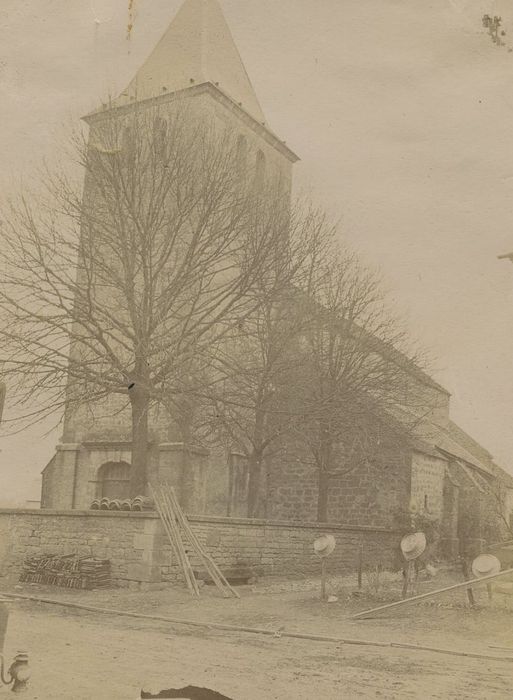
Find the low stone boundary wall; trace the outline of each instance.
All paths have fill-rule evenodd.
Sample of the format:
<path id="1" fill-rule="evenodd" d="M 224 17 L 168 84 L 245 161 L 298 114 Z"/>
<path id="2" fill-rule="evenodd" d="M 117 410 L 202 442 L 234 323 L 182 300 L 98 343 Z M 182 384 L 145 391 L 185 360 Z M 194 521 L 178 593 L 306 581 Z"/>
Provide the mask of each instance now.
<path id="1" fill-rule="evenodd" d="M 181 576 L 158 516 L 154 513 L 90 511 L 14 510 L 0 509 L 0 577 L 18 573 L 25 557 L 41 553 L 72 554 L 110 559 L 115 585 L 134 587 L 180 581 Z M 191 527 L 222 569 L 246 569 L 258 576 L 297 577 L 319 573 L 319 561 L 313 552 L 312 543 L 320 534 L 334 534 L 338 547 L 330 558 L 330 571 L 339 574 L 349 573 L 357 569 L 360 544 L 363 548 L 364 566 L 392 566 L 401 534 L 387 529 L 355 527 L 330 524 L 275 522 L 202 516 L 190 516 Z M 192 557 L 193 567 L 198 564 Z"/>

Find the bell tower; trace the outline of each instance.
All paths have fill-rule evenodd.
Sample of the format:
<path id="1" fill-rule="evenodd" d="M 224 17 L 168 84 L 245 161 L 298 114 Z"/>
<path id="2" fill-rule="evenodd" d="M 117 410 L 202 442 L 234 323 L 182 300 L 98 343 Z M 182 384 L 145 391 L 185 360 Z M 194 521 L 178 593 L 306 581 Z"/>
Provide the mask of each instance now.
<path id="1" fill-rule="evenodd" d="M 291 192 L 292 166 L 299 158 L 270 129 L 217 0 L 186 0 L 161 39 L 125 90 L 116 99 L 84 118 L 90 128 L 90 140 L 94 141 L 96 129 L 106 120 L 116 119 L 134 110 L 157 109 L 164 117 L 179 101 L 202 117 L 228 130 L 233 136 L 238 156 L 247 169 L 254 170 L 255 178 L 278 177 L 287 192 Z M 94 403 L 65 411 L 63 436 L 55 455 L 43 472 L 42 507 L 59 509 L 86 508 L 100 494 L 102 474 L 118 472 L 129 469 L 131 456 L 130 417 L 113 395 L 99 405 Z M 153 473 L 167 478 L 183 469 L 180 444 L 170 441 L 169 433 L 161 418 L 151 418 L 152 443 L 150 460 Z M 204 469 L 209 456 L 199 449 L 193 457 L 199 470 Z M 91 196 L 85 183 L 84 200 Z"/>

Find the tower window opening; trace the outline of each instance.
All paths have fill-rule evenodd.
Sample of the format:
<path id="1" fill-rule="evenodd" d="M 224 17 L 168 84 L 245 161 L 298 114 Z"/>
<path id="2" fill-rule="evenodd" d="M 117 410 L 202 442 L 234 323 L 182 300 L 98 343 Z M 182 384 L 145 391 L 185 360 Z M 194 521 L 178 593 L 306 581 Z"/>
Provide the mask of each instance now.
<path id="1" fill-rule="evenodd" d="M 128 150 L 132 146 L 133 138 L 133 131 L 131 127 L 126 127 L 123 131 L 123 148 Z"/>
<path id="2" fill-rule="evenodd" d="M 262 188 L 264 183 L 266 167 L 266 161 L 264 153 L 260 150 L 259 150 L 256 157 L 255 180 L 255 184 L 258 189 Z"/>
<path id="3" fill-rule="evenodd" d="M 166 149 L 167 141 L 167 121 L 161 117 L 157 117 L 154 122 L 154 145 L 157 155 L 164 157 Z"/>
<path id="4" fill-rule="evenodd" d="M 124 153 L 127 158 L 127 163 L 131 164 L 132 160 L 135 155 L 134 131 L 132 127 L 127 127 L 123 130 L 122 141 L 122 149 Z"/>
<path id="5" fill-rule="evenodd" d="M 101 466 L 98 472 L 98 496 L 113 499 L 123 499 L 129 497 L 129 490 L 131 466 L 127 463 L 122 461 L 120 462 L 107 462 Z"/>
<path id="6" fill-rule="evenodd" d="M 246 136 L 240 134 L 237 140 L 236 155 L 236 164 L 238 173 L 241 174 L 245 172 L 247 165 L 247 153 L 248 149 Z"/>

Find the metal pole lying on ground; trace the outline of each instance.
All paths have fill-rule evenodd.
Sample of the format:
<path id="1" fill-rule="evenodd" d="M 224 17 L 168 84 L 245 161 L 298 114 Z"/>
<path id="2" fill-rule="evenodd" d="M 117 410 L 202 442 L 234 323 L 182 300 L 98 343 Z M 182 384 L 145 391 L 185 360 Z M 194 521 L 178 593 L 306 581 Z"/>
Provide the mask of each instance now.
<path id="1" fill-rule="evenodd" d="M 363 618 L 371 614 L 409 604 L 447 592 L 454 590 L 476 585 L 482 582 L 486 582 L 497 578 L 509 575 L 513 575 L 513 568 L 508 570 L 498 573 L 452 585 L 447 587 L 409 598 L 385 605 L 369 610 L 361 612 L 351 616 L 351 619 Z"/>
<path id="2" fill-rule="evenodd" d="M 500 656 L 432 647 L 425 647 L 411 644 L 387 642 L 383 642 L 376 640 L 364 640 L 343 638 L 295 632 L 280 631 L 267 628 L 263 629 L 194 620 L 179 619 L 156 615 L 151 615 L 116 609 L 108 609 L 66 601 L 19 594 L 5 593 L 6 597 L 18 600 L 23 600 L 92 612 L 95 613 L 126 617 L 206 629 L 210 631 L 215 630 L 262 635 L 267 637 L 296 639 L 365 647 L 388 648 L 403 648 L 407 650 L 426 651 L 457 656 L 499 661 L 513 662 L 513 656 Z"/>

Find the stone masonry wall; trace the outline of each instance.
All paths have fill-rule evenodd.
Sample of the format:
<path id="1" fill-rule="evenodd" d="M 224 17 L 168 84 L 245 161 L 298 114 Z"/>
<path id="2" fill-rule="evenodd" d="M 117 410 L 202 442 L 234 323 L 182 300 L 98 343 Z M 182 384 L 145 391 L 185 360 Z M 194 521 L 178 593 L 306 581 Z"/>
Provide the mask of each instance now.
<path id="1" fill-rule="evenodd" d="M 395 448 L 383 446 L 376 455 L 376 459 L 369 462 L 363 460 L 352 468 L 341 468 L 340 474 L 334 474 L 330 479 L 328 499 L 328 518 L 330 522 L 346 524 L 357 527 L 394 527 L 394 512 L 406 507 L 410 498 L 411 472 L 411 455 Z M 282 458 L 268 468 L 267 491 L 265 501 L 267 505 L 267 517 L 278 520 L 315 521 L 317 514 L 318 492 L 318 469 L 297 447 L 285 449 Z"/>
<path id="2" fill-rule="evenodd" d="M 25 557 L 45 552 L 60 554 L 74 553 L 110 559 L 115 585 L 122 587 L 135 587 L 181 581 L 181 577 L 159 519 L 154 513 L 118 513 L 91 511 L 0 510 L 0 577 L 18 573 Z M 312 542 L 323 533 L 334 534 L 338 545 L 330 560 L 330 570 L 335 573 L 349 573 L 356 570 L 359 548 L 362 541 L 364 562 L 369 566 L 392 566 L 401 534 L 387 529 L 348 527 L 337 525 L 298 524 L 225 518 L 191 517 L 190 522 L 196 534 L 222 569 L 245 569 L 258 576 L 276 576 L 295 577 L 319 573 L 319 561 L 313 553 Z M 193 568 L 199 564 L 192 559 Z"/>
<path id="3" fill-rule="evenodd" d="M 152 547 L 147 545 L 152 542 L 159 522 L 154 518 L 125 517 L 121 514 L 113 518 L 108 512 L 102 513 L 71 511 L 30 511 L 0 510 L 0 577 L 12 572 L 18 572 L 25 557 L 43 553 L 70 554 L 75 553 L 80 556 L 91 556 L 111 559 L 114 579 L 118 582 L 144 580 L 148 578 L 147 572 L 151 566 Z"/>
<path id="4" fill-rule="evenodd" d="M 446 460 L 421 453 L 415 452 L 413 456 L 412 464 L 411 485 L 411 496 L 419 511 L 428 513 L 437 519 L 441 519 L 444 509 L 444 481 L 446 469 Z"/>

